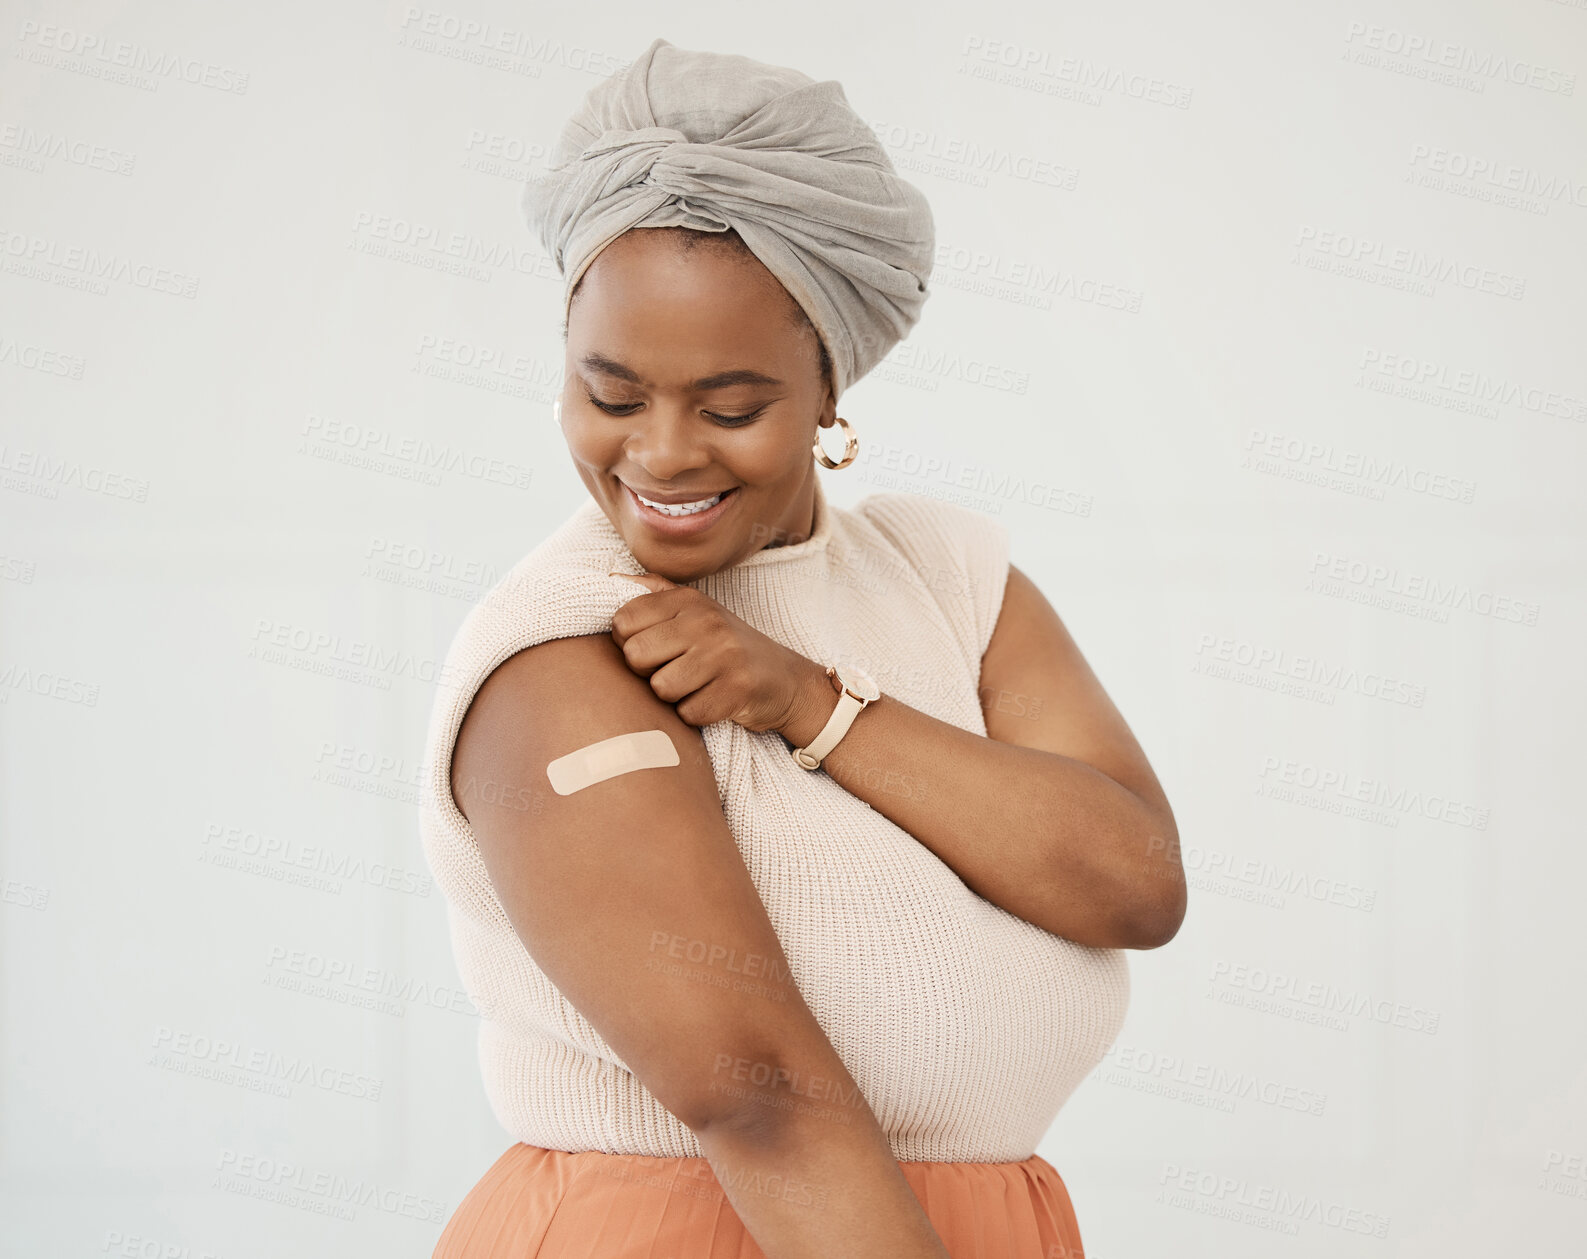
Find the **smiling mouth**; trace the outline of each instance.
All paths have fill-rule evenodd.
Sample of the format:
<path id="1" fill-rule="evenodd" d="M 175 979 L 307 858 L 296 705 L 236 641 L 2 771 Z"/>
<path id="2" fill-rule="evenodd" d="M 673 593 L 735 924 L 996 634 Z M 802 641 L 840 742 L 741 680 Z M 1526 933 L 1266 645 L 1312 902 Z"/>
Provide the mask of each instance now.
<path id="1" fill-rule="evenodd" d="M 648 510 L 670 518 L 683 519 L 706 512 L 716 506 L 735 491 L 737 487 L 706 497 L 686 502 L 676 503 L 667 503 L 647 498 L 624 482 L 625 486 L 638 502 Z"/>

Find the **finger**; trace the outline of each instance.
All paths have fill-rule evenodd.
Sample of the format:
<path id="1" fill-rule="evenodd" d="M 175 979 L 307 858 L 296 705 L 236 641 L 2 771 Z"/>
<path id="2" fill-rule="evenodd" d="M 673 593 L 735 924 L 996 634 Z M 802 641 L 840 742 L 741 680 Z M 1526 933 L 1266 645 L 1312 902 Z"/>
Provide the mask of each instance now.
<path id="1" fill-rule="evenodd" d="M 629 581 L 645 586 L 650 592 L 657 592 L 667 589 L 676 588 L 676 584 L 657 574 L 644 573 L 640 574 L 632 574 L 612 572 L 608 576 L 624 578 Z"/>
<path id="2" fill-rule="evenodd" d="M 662 667 L 686 654 L 695 641 L 684 622 L 678 618 L 669 619 L 633 633 L 627 634 L 619 645 L 631 671 L 643 677 L 649 677 Z"/>
<path id="3" fill-rule="evenodd" d="M 626 639 L 678 617 L 697 604 L 702 597 L 690 588 L 674 587 L 669 590 L 640 594 L 620 606 L 613 615 L 613 627 Z"/>
<path id="4" fill-rule="evenodd" d="M 702 698 L 710 691 L 713 679 L 699 663 L 686 654 L 666 662 L 648 675 L 652 692 L 660 699 L 677 706 L 685 703 L 696 712 L 700 711 Z M 679 715 L 684 716 L 680 708 Z"/>
<path id="5" fill-rule="evenodd" d="M 725 721 L 740 721 L 744 693 L 721 674 L 712 677 L 704 684 L 675 703 L 674 709 L 685 723 L 698 728 Z M 752 730 L 759 727 L 745 727 Z"/>

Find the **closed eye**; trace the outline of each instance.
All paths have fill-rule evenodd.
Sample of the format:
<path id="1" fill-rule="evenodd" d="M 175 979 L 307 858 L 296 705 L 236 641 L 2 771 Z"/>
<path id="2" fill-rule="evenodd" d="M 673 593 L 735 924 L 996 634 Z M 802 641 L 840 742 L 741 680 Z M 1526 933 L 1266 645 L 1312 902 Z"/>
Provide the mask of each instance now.
<path id="1" fill-rule="evenodd" d="M 745 415 L 722 415 L 710 412 L 703 412 L 707 417 L 727 426 L 741 426 L 758 417 L 766 408 L 761 408 Z M 606 404 L 587 391 L 588 400 L 599 409 L 611 415 L 624 416 L 631 414 L 642 404 Z"/>

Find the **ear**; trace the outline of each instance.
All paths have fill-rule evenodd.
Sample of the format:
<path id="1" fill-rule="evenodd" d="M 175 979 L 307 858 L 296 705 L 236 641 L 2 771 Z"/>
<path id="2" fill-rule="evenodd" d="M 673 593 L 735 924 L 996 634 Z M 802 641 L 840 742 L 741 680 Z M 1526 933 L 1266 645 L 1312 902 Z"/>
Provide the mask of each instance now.
<path id="1" fill-rule="evenodd" d="M 660 575 L 651 573 L 637 574 L 630 574 L 611 572 L 610 576 L 623 577 L 641 584 L 654 593 L 675 587 L 676 583 Z"/>

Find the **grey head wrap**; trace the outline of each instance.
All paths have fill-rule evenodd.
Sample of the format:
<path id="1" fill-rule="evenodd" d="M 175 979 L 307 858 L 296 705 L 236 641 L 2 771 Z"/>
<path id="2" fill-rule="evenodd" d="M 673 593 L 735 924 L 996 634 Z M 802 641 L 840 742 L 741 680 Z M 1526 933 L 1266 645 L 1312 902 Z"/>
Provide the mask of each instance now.
<path id="1" fill-rule="evenodd" d="M 631 228 L 679 226 L 706 231 L 734 230 L 807 314 L 831 354 L 836 395 L 869 372 L 914 326 L 924 305 L 935 246 L 933 217 L 923 193 L 898 175 L 872 129 L 854 112 L 837 80 L 817 82 L 802 73 L 736 55 L 682 50 L 658 37 L 626 69 L 596 85 L 564 128 L 546 173 L 531 179 L 521 200 L 525 217 L 565 278 L 564 315 L 578 280 L 599 252 Z"/>

